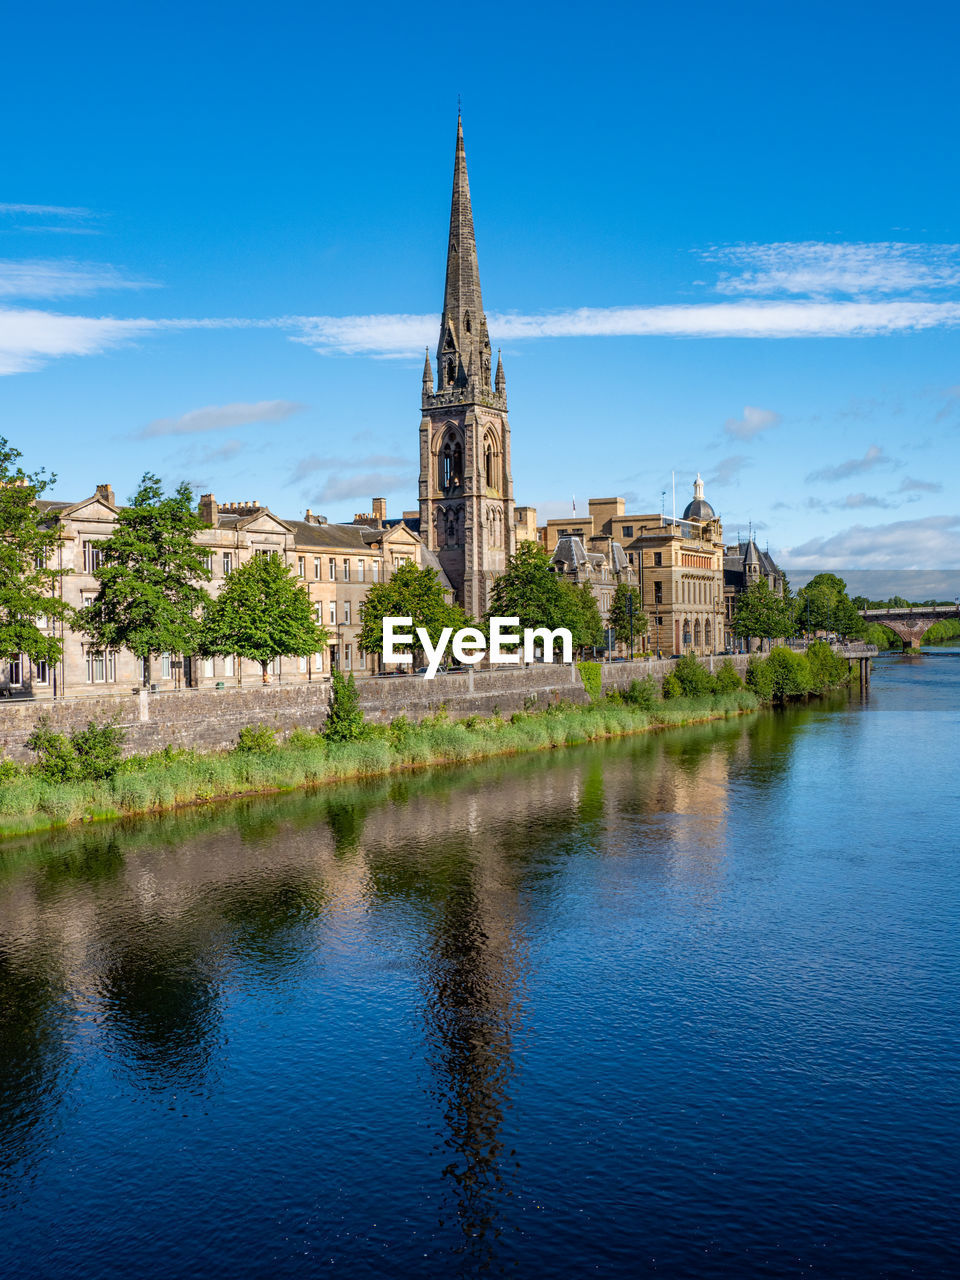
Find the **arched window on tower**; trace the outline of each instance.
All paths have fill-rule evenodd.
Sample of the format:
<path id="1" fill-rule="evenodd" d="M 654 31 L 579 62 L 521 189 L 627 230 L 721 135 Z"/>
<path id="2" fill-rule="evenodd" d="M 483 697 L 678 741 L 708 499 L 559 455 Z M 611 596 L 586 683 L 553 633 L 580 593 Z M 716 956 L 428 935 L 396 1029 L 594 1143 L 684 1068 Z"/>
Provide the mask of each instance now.
<path id="1" fill-rule="evenodd" d="M 446 370 L 447 376 L 447 386 L 453 386 L 456 379 L 456 370 L 455 363 L 452 357 L 447 360 Z"/>
<path id="2" fill-rule="evenodd" d="M 464 326 L 465 332 L 470 333 L 472 332 L 471 327 L 471 323 L 470 319 L 469 312 L 466 312 L 464 318 Z"/>
<path id="3" fill-rule="evenodd" d="M 449 490 L 452 486 L 453 458 L 453 450 L 449 441 L 445 445 L 441 454 L 440 469 L 440 488 L 445 492 Z"/>
<path id="4" fill-rule="evenodd" d="M 455 487 L 461 486 L 463 482 L 463 453 L 461 445 L 458 441 L 454 446 L 453 455 L 453 483 Z"/>
<path id="5" fill-rule="evenodd" d="M 492 446 L 488 439 L 486 446 L 485 453 L 485 469 L 486 485 L 489 487 L 494 487 L 494 455 Z"/>

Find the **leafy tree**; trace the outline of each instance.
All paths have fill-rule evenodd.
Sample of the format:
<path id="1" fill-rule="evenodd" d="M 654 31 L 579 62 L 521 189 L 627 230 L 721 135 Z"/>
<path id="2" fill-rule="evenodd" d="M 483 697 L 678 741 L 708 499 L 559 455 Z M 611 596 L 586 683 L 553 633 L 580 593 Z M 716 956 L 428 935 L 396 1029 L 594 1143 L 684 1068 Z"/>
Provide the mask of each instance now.
<path id="1" fill-rule="evenodd" d="M 324 729 L 324 737 L 330 741 L 340 742 L 357 740 L 364 735 L 364 717 L 359 705 L 359 697 L 354 677 L 351 672 L 346 679 L 336 667 L 332 674 L 332 686 L 330 707 Z"/>
<path id="2" fill-rule="evenodd" d="M 104 650 L 125 647 L 144 662 L 144 684 L 149 683 L 151 656 L 164 652 L 193 654 L 199 647 L 201 610 L 210 597 L 200 584 L 210 578 L 203 551 L 193 540 L 204 523 L 194 508 L 190 486 L 182 482 L 172 494 L 165 494 L 159 477 L 146 472 L 130 505 L 119 509 L 114 534 L 98 544 L 102 562 L 95 572 L 99 587 L 96 598 L 76 615 L 79 628 Z"/>
<path id="3" fill-rule="evenodd" d="M 680 689 L 683 696 L 693 697 L 710 696 L 715 692 L 715 681 L 709 670 L 697 660 L 693 654 L 689 653 L 678 659 L 672 674 Z"/>
<path id="4" fill-rule="evenodd" d="M 822 573 L 817 575 L 797 593 L 796 616 L 799 625 L 809 631 L 835 631 L 842 635 L 861 637 L 865 624 L 847 594 L 845 581 L 833 573 Z"/>
<path id="5" fill-rule="evenodd" d="M 573 585 L 554 571 L 547 553 L 536 543 L 522 541 L 508 563 L 505 573 L 496 579 L 491 590 L 491 603 L 487 616 L 515 617 L 519 619 L 519 629 L 546 627 L 552 630 L 562 627 L 570 629 L 574 649 L 601 645 L 603 641 L 603 625 L 594 595 L 588 584 Z"/>
<path id="6" fill-rule="evenodd" d="M 609 615 L 609 626 L 613 628 L 618 642 L 625 645 L 631 643 L 631 634 L 634 641 L 646 633 L 648 624 L 647 616 L 641 609 L 641 601 L 639 591 L 636 587 L 626 583 L 619 583 L 615 590 Z M 629 612 L 629 603 L 632 598 L 633 604 L 633 623 L 632 634 Z"/>
<path id="7" fill-rule="evenodd" d="M 56 527 L 46 523 L 36 501 L 56 477 L 46 478 L 43 471 L 28 475 L 18 463 L 21 453 L 0 436 L 0 659 L 10 659 L 23 652 L 34 662 L 56 663 L 61 657 L 62 646 L 58 639 L 41 631 L 37 624 L 41 614 L 60 621 L 69 615 L 68 606 L 54 594 L 61 574 L 47 566 L 59 541 Z"/>
<path id="8" fill-rule="evenodd" d="M 788 604 L 772 591 L 766 579 L 761 578 L 738 596 L 734 613 L 733 632 L 740 637 L 767 638 L 781 638 L 794 634 L 795 626 L 792 610 Z"/>
<path id="9" fill-rule="evenodd" d="M 561 587 L 570 594 L 570 608 L 572 621 L 571 630 L 572 640 L 574 648 L 602 647 L 604 640 L 604 627 L 596 597 L 590 585 L 586 583 L 576 585 L 561 581 Z"/>
<path id="10" fill-rule="evenodd" d="M 315 620 L 313 608 L 306 590 L 294 578 L 290 569 L 275 552 L 268 555 L 256 554 L 230 575 L 219 595 L 205 605 L 199 642 L 199 652 L 210 655 L 236 655 L 261 663 L 263 683 L 269 683 L 267 667 L 276 657 L 301 656 L 320 651 L 326 646 L 328 638 L 325 628 Z"/>
<path id="11" fill-rule="evenodd" d="M 715 687 L 717 693 L 722 694 L 734 692 L 743 688 L 743 681 L 731 660 L 727 658 L 720 665 L 715 675 Z"/>
<path id="12" fill-rule="evenodd" d="M 807 647 L 804 655 L 808 664 L 811 688 L 815 691 L 819 692 L 829 687 L 845 684 L 849 681 L 850 673 L 848 662 L 828 644 L 824 642 L 815 642 Z"/>
<path id="13" fill-rule="evenodd" d="M 359 609 L 361 624 L 357 645 L 365 652 L 383 654 L 383 618 L 388 617 L 412 617 L 411 632 L 415 635 L 415 628 L 420 627 L 427 631 L 432 643 L 436 644 L 444 627 L 451 627 L 456 631 L 468 624 L 468 620 L 459 604 L 449 604 L 435 569 L 428 567 L 420 568 L 410 561 L 397 568 L 390 580 L 372 585 Z M 411 649 L 420 652 L 415 640 Z"/>

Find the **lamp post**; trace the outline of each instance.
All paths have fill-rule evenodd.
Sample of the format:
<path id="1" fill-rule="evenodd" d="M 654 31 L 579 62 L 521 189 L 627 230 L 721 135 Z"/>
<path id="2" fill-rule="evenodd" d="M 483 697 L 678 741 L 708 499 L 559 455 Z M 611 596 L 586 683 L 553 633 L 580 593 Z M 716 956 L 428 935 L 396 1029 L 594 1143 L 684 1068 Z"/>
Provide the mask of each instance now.
<path id="1" fill-rule="evenodd" d="M 634 658 L 634 595 L 632 590 L 628 593 L 627 606 L 630 630 L 630 661 L 632 662 Z"/>

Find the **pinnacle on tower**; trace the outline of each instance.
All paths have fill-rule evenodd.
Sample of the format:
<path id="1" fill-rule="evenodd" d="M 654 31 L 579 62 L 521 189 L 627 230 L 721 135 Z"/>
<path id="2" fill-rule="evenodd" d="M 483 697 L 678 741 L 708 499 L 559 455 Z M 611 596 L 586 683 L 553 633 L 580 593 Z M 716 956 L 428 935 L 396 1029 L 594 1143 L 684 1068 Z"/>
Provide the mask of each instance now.
<path id="1" fill-rule="evenodd" d="M 505 395 L 505 377 L 502 360 L 502 352 L 498 347 L 498 360 L 495 381 L 495 389 L 498 394 Z"/>
<path id="2" fill-rule="evenodd" d="M 462 127 L 462 118 L 458 117 L 444 300 L 438 351 L 438 390 L 465 385 L 471 368 L 476 379 L 489 390 L 489 341 L 481 294 L 474 227 Z"/>
<path id="3" fill-rule="evenodd" d="M 433 374 L 429 354 L 429 349 L 425 347 L 425 359 L 422 380 L 424 394 L 431 394 L 433 390 Z"/>

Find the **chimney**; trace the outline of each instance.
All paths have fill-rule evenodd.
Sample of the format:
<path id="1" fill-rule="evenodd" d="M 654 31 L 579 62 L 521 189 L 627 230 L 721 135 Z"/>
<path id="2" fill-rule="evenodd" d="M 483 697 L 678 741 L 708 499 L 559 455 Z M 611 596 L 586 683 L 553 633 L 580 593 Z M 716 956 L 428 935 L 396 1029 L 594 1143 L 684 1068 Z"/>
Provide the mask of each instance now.
<path id="1" fill-rule="evenodd" d="M 311 508 L 307 508 L 305 514 L 305 520 L 308 524 L 313 522 L 313 513 Z"/>
<path id="2" fill-rule="evenodd" d="M 199 514 L 204 523 L 211 526 L 216 527 L 218 523 L 218 516 L 219 508 L 213 493 L 210 493 L 201 495 L 199 506 Z"/>
<path id="3" fill-rule="evenodd" d="M 96 495 L 111 506 L 116 506 L 114 491 L 111 485 L 107 484 L 98 484 L 96 487 Z"/>
<path id="4" fill-rule="evenodd" d="M 386 502 L 384 498 L 380 497 L 375 497 L 372 502 L 372 513 L 381 526 L 386 519 Z"/>

